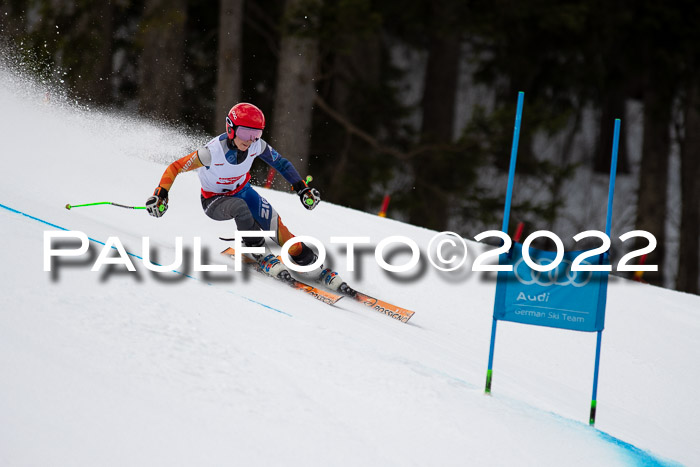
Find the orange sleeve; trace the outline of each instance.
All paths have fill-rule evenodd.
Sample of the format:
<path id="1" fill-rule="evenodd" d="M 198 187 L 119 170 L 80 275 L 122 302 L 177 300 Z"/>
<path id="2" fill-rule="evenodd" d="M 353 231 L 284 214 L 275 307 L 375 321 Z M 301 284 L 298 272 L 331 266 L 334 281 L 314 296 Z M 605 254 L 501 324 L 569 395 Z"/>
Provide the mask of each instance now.
<path id="1" fill-rule="evenodd" d="M 179 173 L 190 171 L 203 167 L 203 166 L 198 156 L 198 152 L 195 151 L 179 159 L 170 164 L 165 170 L 160 181 L 159 186 L 169 191 L 174 182 L 175 179 Z"/>

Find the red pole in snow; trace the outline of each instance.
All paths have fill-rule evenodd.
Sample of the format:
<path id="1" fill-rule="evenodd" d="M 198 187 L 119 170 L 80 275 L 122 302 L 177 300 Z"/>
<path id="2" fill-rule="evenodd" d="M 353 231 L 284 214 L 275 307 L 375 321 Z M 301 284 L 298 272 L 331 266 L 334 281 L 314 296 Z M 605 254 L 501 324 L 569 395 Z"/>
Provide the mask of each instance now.
<path id="1" fill-rule="evenodd" d="M 635 271 L 633 277 L 634 281 L 642 282 L 642 278 L 644 271 Z M 640 259 L 639 264 L 640 266 L 645 264 L 647 258 L 647 254 L 644 254 Z"/>
<path id="2" fill-rule="evenodd" d="M 390 195 L 386 194 L 384 197 L 381 209 L 381 211 L 377 214 L 381 217 L 386 217 L 386 213 L 389 203 L 390 199 Z"/>
<path id="3" fill-rule="evenodd" d="M 270 189 L 275 176 L 275 169 L 271 167 L 268 172 L 266 180 L 264 187 Z"/>
<path id="4" fill-rule="evenodd" d="M 524 224 L 521 220 L 518 225 L 515 233 L 513 239 L 514 242 L 519 242 L 524 228 Z"/>

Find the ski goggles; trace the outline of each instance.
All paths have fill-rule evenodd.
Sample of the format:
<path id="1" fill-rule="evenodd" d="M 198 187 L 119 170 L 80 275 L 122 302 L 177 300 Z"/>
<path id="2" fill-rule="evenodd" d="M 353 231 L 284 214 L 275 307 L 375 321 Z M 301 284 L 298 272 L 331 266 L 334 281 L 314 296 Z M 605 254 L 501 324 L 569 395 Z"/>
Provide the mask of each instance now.
<path id="1" fill-rule="evenodd" d="M 264 130 L 241 126 L 237 126 L 235 130 L 235 136 L 239 138 L 242 141 L 257 141 L 261 136 Z"/>

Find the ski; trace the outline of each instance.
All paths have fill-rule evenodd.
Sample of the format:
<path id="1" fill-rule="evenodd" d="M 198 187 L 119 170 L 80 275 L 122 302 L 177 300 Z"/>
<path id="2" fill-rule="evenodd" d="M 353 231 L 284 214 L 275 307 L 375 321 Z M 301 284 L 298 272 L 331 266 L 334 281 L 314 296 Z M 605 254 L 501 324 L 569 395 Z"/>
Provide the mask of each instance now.
<path id="1" fill-rule="evenodd" d="M 286 278 L 279 278 L 278 280 L 306 293 L 323 302 L 332 305 L 345 296 L 365 306 L 404 323 L 408 322 L 415 312 L 379 299 L 353 289 L 345 284 L 339 290 L 340 294 L 318 288 L 300 281 L 290 276 Z M 246 255 L 242 255 L 242 262 L 260 273 L 266 275 L 257 262 Z M 227 255 L 233 258 L 235 255 L 235 250 L 229 247 L 221 253 Z"/>
<path id="2" fill-rule="evenodd" d="M 345 296 L 328 291 L 323 290 L 295 279 L 289 275 L 284 276 L 286 277 L 276 278 L 280 281 L 288 285 L 297 290 L 299 290 L 328 305 L 333 305 Z M 243 264 L 253 268 L 256 271 L 269 277 L 271 277 L 263 271 L 258 262 L 244 254 L 241 257 Z M 220 253 L 229 256 L 233 258 L 235 255 L 235 250 L 229 247 Z"/>
<path id="3" fill-rule="evenodd" d="M 399 321 L 406 323 L 415 313 L 415 312 L 379 299 L 353 289 L 346 282 L 342 282 L 337 291 L 342 294 L 349 297 L 363 305 Z M 322 281 L 327 283 L 338 273 L 329 272 L 327 277 L 325 277 L 327 269 L 322 275 Z"/>
<path id="4" fill-rule="evenodd" d="M 403 323 L 407 323 L 410 318 L 415 314 L 415 312 L 378 299 L 358 291 L 353 290 L 345 295 L 367 307 L 384 314 Z"/>

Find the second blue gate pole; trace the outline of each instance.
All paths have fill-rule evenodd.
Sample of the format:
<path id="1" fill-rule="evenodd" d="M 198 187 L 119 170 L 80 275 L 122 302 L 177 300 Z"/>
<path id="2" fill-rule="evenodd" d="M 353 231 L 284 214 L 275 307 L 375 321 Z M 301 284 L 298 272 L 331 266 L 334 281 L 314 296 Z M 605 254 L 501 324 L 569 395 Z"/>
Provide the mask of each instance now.
<path id="1" fill-rule="evenodd" d="M 509 219 L 517 155 L 524 97 L 524 92 L 520 91 L 518 95 L 516 114 L 514 129 L 509 170 L 509 174 L 503 220 L 502 231 L 507 234 L 508 230 Z M 486 382 L 485 389 L 485 394 L 490 394 L 491 390 L 492 375 L 493 369 L 493 360 L 495 348 L 495 341 L 497 325 L 497 319 L 493 318 Z"/>

